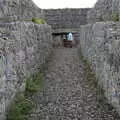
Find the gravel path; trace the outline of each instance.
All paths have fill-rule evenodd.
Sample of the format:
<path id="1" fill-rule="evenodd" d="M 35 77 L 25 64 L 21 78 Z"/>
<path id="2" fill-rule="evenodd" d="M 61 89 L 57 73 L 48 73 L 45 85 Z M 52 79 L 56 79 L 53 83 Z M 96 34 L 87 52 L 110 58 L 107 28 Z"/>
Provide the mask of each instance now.
<path id="1" fill-rule="evenodd" d="M 54 55 L 48 64 L 48 68 L 46 71 L 44 88 L 42 89 L 40 93 L 36 93 L 36 94 L 32 96 L 32 98 L 35 102 L 37 105 L 37 107 L 30 116 L 28 120 L 120 120 L 120 119 L 117 114 L 114 113 L 113 110 L 109 109 L 104 110 L 104 109 L 98 107 L 97 105 L 95 93 L 94 91 L 90 90 L 89 85 L 88 86 L 86 82 L 84 82 L 86 78 L 85 79 L 82 63 L 78 57 L 77 52 L 77 48 L 56 48 L 55 51 Z"/>

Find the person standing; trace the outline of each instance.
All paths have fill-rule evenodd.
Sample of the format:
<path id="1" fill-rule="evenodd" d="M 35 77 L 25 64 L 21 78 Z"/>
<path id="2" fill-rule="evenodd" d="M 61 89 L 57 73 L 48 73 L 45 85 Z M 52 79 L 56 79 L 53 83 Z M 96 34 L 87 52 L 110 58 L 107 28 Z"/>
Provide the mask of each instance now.
<path id="1" fill-rule="evenodd" d="M 65 48 L 66 46 L 66 37 L 67 36 L 63 35 L 63 42 Z"/>
<path id="2" fill-rule="evenodd" d="M 73 41 L 73 37 L 72 33 L 69 33 L 68 35 L 68 39 L 69 41 Z"/>
<path id="3" fill-rule="evenodd" d="M 73 46 L 73 37 L 72 33 L 69 33 L 67 36 L 68 45 L 71 47 Z"/>

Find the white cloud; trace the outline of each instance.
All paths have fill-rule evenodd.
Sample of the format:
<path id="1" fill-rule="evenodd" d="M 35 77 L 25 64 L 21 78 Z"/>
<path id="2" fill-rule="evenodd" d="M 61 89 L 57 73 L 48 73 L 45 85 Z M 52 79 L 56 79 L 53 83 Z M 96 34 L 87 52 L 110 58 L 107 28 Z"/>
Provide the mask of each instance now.
<path id="1" fill-rule="evenodd" d="M 84 8 L 88 7 L 90 7 L 88 8 L 93 7 L 97 0 L 33 0 L 33 1 L 38 7 L 46 9 L 49 8 Z"/>

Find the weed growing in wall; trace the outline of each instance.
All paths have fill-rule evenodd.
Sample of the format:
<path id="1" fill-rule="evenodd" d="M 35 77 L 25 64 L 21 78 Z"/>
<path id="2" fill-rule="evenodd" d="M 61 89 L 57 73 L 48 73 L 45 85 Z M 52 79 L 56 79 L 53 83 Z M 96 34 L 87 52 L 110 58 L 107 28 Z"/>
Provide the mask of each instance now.
<path id="1" fill-rule="evenodd" d="M 119 13 L 113 13 L 112 16 L 112 21 L 119 21 L 120 17 L 119 19 Z"/>
<path id="2" fill-rule="evenodd" d="M 41 18 L 42 19 L 40 19 L 33 17 L 32 20 L 33 23 L 38 24 L 47 24 L 45 20 Z"/>

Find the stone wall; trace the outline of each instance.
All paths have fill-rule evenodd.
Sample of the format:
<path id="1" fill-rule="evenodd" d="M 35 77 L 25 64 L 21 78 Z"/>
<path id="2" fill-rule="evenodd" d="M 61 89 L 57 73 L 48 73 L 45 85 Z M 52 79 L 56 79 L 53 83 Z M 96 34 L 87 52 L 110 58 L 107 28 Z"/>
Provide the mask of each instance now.
<path id="1" fill-rule="evenodd" d="M 87 23 L 87 13 L 89 9 L 87 8 L 83 9 L 50 9 L 44 10 L 45 14 L 45 18 L 48 24 L 52 26 L 52 28 L 57 29 L 57 28 L 61 29 L 59 28 L 63 29 L 72 28 L 72 29 L 74 28 L 78 28 L 82 25 L 88 24 Z"/>
<path id="2" fill-rule="evenodd" d="M 32 19 L 32 17 L 33 17 L 42 18 L 40 17 L 44 18 L 43 10 L 39 8 L 34 4 L 32 0 L 0 0 L 0 22 L 4 22 L 19 21 L 27 21 Z"/>
<path id="3" fill-rule="evenodd" d="M 89 8 L 81 9 L 69 9 L 65 8 L 67 9 L 45 9 L 44 12 L 45 19 L 49 25 L 51 25 L 53 29 L 52 32 L 53 33 L 58 34 L 60 35 L 54 36 L 53 34 L 53 38 L 56 43 L 55 43 L 58 47 L 58 45 L 62 45 L 63 44 L 62 41 L 62 35 L 71 32 L 73 33 L 74 39 L 76 43 L 77 44 L 79 40 L 79 30 L 81 25 L 83 25 L 87 24 L 87 13 L 90 9 Z"/>
<path id="4" fill-rule="evenodd" d="M 111 21 L 112 20 L 112 16 L 120 11 L 120 1 L 118 0 L 98 0 L 94 7 L 88 12 L 88 23 L 94 22 L 93 23 L 97 21 Z"/>
<path id="5" fill-rule="evenodd" d="M 32 1 L 33 0 L 0 0 L 0 120 L 4 120 L 5 116 L 5 113 L 6 109 L 10 102 L 14 97 L 16 93 L 17 92 L 25 86 L 24 79 L 26 77 L 30 75 L 34 72 L 35 72 L 42 67 L 40 66 L 45 62 L 49 55 L 52 49 L 53 42 L 52 37 L 52 31 L 50 26 L 46 24 L 47 25 L 43 25 L 33 24 L 31 21 L 32 17 L 43 18 L 44 18 L 44 15 L 43 10 L 39 9 Z"/>
<path id="6" fill-rule="evenodd" d="M 110 22 L 100 22 L 98 23 L 92 24 L 88 24 L 84 26 L 81 26 L 80 35 L 80 44 L 83 55 L 88 58 L 88 60 L 92 69 L 95 73 L 98 80 L 98 82 L 105 91 L 105 94 L 110 104 L 112 104 L 120 114 L 120 102 L 119 104 L 120 98 L 120 23 Z"/>
<path id="7" fill-rule="evenodd" d="M 14 96 L 17 91 L 24 85 L 24 78 L 28 76 L 39 69 L 44 62 L 45 64 L 45 62 L 49 55 L 52 49 L 52 43 L 51 31 L 51 27 L 47 25 L 36 25 L 30 22 L 15 22 L 7 24 L 6 25 L 5 23 L 4 28 L 0 28 L 0 120 L 3 120 L 2 116 L 4 113 L 6 108 L 10 101 Z"/>

